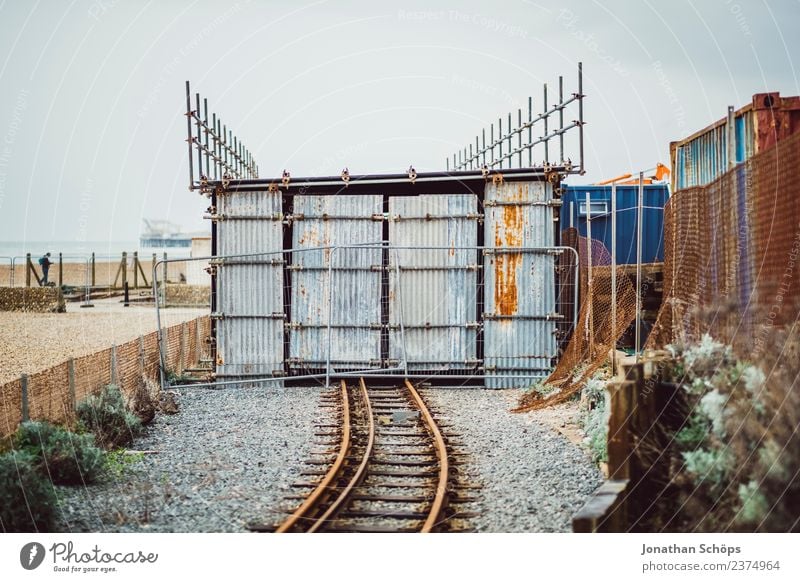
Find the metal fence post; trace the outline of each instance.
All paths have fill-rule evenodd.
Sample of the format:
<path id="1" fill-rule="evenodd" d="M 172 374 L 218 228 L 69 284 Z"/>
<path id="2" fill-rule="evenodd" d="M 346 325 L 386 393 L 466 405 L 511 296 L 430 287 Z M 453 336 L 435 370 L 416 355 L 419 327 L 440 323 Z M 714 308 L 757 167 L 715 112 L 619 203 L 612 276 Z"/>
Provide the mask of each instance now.
<path id="1" fill-rule="evenodd" d="M 617 313 L 617 264 L 616 259 L 617 201 L 616 184 L 612 184 L 611 189 L 611 291 L 611 317 L 612 351 L 611 366 L 612 376 L 616 374 L 616 352 L 618 336 L 616 329 Z"/>
<path id="2" fill-rule="evenodd" d="M 96 265 L 95 254 L 96 253 L 92 252 L 91 257 L 91 287 L 95 287 L 96 285 Z"/>
<path id="3" fill-rule="evenodd" d="M 28 382 L 28 374 L 21 374 L 20 380 L 21 382 L 21 407 L 22 421 L 26 422 L 30 420 L 29 413 Z"/>
<path id="4" fill-rule="evenodd" d="M 58 285 L 60 288 L 63 284 L 63 253 L 59 251 L 58 264 Z"/>
<path id="5" fill-rule="evenodd" d="M 163 275 L 162 298 L 162 306 L 166 307 L 166 289 L 168 277 L 168 262 L 167 264 L 168 257 L 166 251 L 163 254 Z"/>
<path id="6" fill-rule="evenodd" d="M 68 382 L 69 394 L 70 410 L 75 412 L 76 408 L 76 396 L 75 375 L 75 371 L 74 358 L 69 358 L 67 362 L 68 374 Z"/>

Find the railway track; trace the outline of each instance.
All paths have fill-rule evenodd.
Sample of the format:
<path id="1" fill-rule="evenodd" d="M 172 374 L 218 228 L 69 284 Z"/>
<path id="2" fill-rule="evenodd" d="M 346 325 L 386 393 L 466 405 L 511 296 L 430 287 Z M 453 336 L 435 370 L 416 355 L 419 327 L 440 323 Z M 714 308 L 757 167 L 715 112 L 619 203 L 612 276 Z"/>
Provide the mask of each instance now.
<path id="1" fill-rule="evenodd" d="M 300 475 L 307 480 L 292 484 L 299 493 L 286 499 L 297 505 L 278 526 L 249 526 L 254 531 L 296 532 L 404 532 L 467 531 L 464 520 L 469 514 L 457 508 L 476 500 L 467 494 L 472 487 L 457 482 L 457 464 L 461 455 L 452 434 L 446 434 L 416 388 L 408 381 L 393 387 L 370 387 L 363 378 L 350 385 L 342 380 L 337 389 L 323 395 L 323 407 L 332 410 L 335 421 L 317 425 L 315 436 L 317 441 L 307 468 Z"/>

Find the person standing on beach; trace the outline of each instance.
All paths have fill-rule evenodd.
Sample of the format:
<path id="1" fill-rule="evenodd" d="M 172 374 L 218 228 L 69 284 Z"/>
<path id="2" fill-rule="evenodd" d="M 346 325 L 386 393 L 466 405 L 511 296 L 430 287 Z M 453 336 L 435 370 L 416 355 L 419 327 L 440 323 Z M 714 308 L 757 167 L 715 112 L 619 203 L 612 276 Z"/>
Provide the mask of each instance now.
<path id="1" fill-rule="evenodd" d="M 44 287 L 49 284 L 48 279 L 49 268 L 51 264 L 54 264 L 50 260 L 51 253 L 47 252 L 46 254 L 39 259 L 39 264 L 41 265 L 43 274 L 41 283 Z"/>

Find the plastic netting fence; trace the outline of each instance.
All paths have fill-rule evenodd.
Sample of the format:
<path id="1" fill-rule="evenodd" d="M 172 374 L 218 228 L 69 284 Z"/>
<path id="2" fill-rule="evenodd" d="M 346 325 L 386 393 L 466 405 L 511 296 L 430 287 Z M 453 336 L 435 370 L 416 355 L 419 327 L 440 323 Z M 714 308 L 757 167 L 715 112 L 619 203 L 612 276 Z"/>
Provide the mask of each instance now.
<path id="1" fill-rule="evenodd" d="M 516 412 L 528 411 L 563 402 L 583 386 L 588 378 L 608 360 L 609 352 L 634 319 L 636 303 L 635 283 L 621 266 L 616 268 L 616 282 L 612 278 L 611 255 L 603 243 L 593 239 L 590 246 L 587 238 L 579 236 L 576 229 L 572 228 L 562 232 L 562 243 L 578 248 L 579 257 L 580 303 L 577 325 L 554 370 L 544 382 L 545 390 L 531 391 L 522 398 Z M 616 320 L 612 317 L 613 289 L 616 285 Z M 545 396 L 550 389 L 553 393 Z"/>
<path id="2" fill-rule="evenodd" d="M 69 424 L 75 420 L 75 404 L 111 383 L 116 383 L 128 398 L 145 378 L 158 380 L 159 357 L 156 331 L 121 345 L 71 360 L 0 386 L 0 437 L 6 437 L 13 433 L 26 416 L 31 420 L 46 420 L 54 423 Z M 205 340 L 210 336 L 210 319 L 206 316 L 182 323 L 164 329 L 164 352 L 167 369 L 179 374 L 200 361 L 210 359 L 209 343 Z"/>
<path id="3" fill-rule="evenodd" d="M 738 357 L 756 361 L 766 350 L 774 329 L 795 323 L 800 315 L 800 178 L 800 134 L 796 134 L 731 170 L 709 185 L 680 191 L 674 194 L 665 207 L 664 226 L 664 299 L 645 349 L 664 348 L 667 344 L 696 342 L 706 333 L 731 345 Z M 523 397 L 517 410 L 525 411 L 563 402 L 583 386 L 588 378 L 608 360 L 610 349 L 635 318 L 636 283 L 617 268 L 617 316 L 615 329 L 611 329 L 611 284 L 610 267 L 605 265 L 605 253 L 592 244 L 592 283 L 589 289 L 587 243 L 577 239 L 581 260 L 581 303 L 578 325 L 555 370 L 544 383 L 556 391 L 548 397 L 534 391 Z"/>
<path id="4" fill-rule="evenodd" d="M 665 209 L 665 247 L 664 302 L 646 347 L 657 348 L 672 343 L 696 342 L 705 333 L 733 346 L 736 355 L 749 360 L 758 359 L 772 330 L 797 321 L 800 304 L 800 203 L 800 133 L 795 135 L 731 170 L 709 185 L 676 192 Z"/>

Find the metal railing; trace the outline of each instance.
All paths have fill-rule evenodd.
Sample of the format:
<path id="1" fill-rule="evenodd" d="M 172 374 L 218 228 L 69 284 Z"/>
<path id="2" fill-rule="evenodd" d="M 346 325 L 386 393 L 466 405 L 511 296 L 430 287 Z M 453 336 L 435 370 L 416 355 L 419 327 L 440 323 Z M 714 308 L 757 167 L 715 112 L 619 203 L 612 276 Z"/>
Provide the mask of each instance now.
<path id="1" fill-rule="evenodd" d="M 208 102 L 206 98 L 202 99 L 202 112 L 200 93 L 195 93 L 193 107 L 190 82 L 186 81 L 186 99 L 187 139 L 189 158 L 189 190 L 204 189 L 209 180 L 249 179 L 258 177 L 258 166 L 251 153 L 214 112 L 209 120 Z M 197 181 L 195 181 L 195 157 L 196 163 Z"/>
<path id="2" fill-rule="evenodd" d="M 505 128 L 502 117 L 489 126 L 488 136 L 485 128 L 475 138 L 474 142 L 453 154 L 452 159 L 447 158 L 447 169 L 455 171 L 479 169 L 536 167 L 540 164 L 534 160 L 534 148 L 541 146 L 543 162 L 540 167 L 562 166 L 567 174 L 585 174 L 583 132 L 583 98 L 582 63 L 578 63 L 577 76 L 577 89 L 565 98 L 563 77 L 558 77 L 558 103 L 550 104 L 547 84 L 543 85 L 542 113 L 534 114 L 533 97 L 528 97 L 527 110 L 527 119 L 523 120 L 523 109 L 518 107 L 515 127 L 513 114 L 509 111 Z M 578 161 L 574 163 L 570 157 L 565 157 L 565 138 L 571 130 L 577 130 Z M 550 142 L 557 140 L 558 157 L 551 161 Z M 576 118 L 565 123 L 565 110 L 574 113 Z"/>
<path id="3" fill-rule="evenodd" d="M 479 361 L 474 361 L 475 371 L 471 372 L 441 370 L 439 374 L 413 372 L 409 370 L 409 358 L 406 343 L 407 323 L 403 308 L 406 303 L 401 295 L 400 282 L 404 268 L 400 259 L 400 251 L 473 252 L 483 257 L 497 253 L 542 254 L 556 255 L 566 252 L 574 254 L 573 304 L 577 305 L 579 261 L 576 250 L 570 247 L 479 247 L 475 246 L 433 247 L 392 245 L 384 241 L 351 245 L 334 245 L 274 251 L 160 260 L 152 266 L 153 294 L 157 293 L 159 268 L 172 262 L 204 261 L 211 263 L 211 270 L 233 259 L 237 260 L 236 264 L 243 264 L 242 259 L 258 259 L 261 264 L 272 266 L 290 264 L 284 258 L 289 255 L 325 252 L 327 264 L 319 266 L 319 270 L 327 271 L 327 287 L 324 292 L 328 303 L 327 317 L 317 325 L 310 326 L 325 330 L 324 340 L 326 344 L 322 372 L 304 373 L 298 368 L 293 375 L 287 368 L 284 374 L 257 374 L 253 377 L 238 377 L 234 379 L 194 384 L 199 387 L 213 387 L 237 384 L 306 380 L 323 380 L 329 386 L 331 377 L 356 377 L 368 375 L 400 375 L 407 378 L 429 378 L 438 375 L 454 380 L 471 380 L 488 377 L 505 378 L 504 373 L 486 370 L 479 374 Z M 348 249 L 387 249 L 394 258 L 393 264 L 382 267 L 392 271 L 397 279 L 396 294 L 393 299 L 396 317 L 394 323 L 389 323 L 386 329 L 398 334 L 401 359 L 380 361 L 376 366 L 360 369 L 334 370 L 333 330 L 342 327 L 333 321 L 334 273 L 348 268 L 334 265 L 334 257 Z M 477 325 L 475 342 L 479 341 L 478 329 L 487 321 L 508 318 L 477 312 L 477 321 L 449 322 L 448 327 L 457 326 L 469 329 Z M 159 353 L 161 357 L 161 378 L 163 383 L 165 370 L 160 305 L 155 305 L 158 330 Z M 542 371 L 531 368 L 528 374 L 523 367 L 508 374 L 506 377 L 531 381 L 542 377 Z M 520 319 L 562 320 L 556 313 L 542 314 L 523 314 Z M 557 354 L 545 354 L 525 355 L 524 358 L 555 359 Z M 575 329 L 577 322 L 577 310 L 573 310 L 571 331 Z M 464 269 L 483 269 L 480 265 L 462 265 Z M 429 329 L 436 326 L 420 325 L 415 327 Z M 444 266 L 432 266 L 431 269 L 448 269 Z M 284 297 L 292 291 L 284 288 Z M 555 285 L 555 278 L 545 283 Z M 215 294 L 225 289 L 211 289 Z M 263 317 L 272 317 L 278 314 L 268 314 Z M 557 292 L 554 305 L 558 305 Z M 513 355 L 507 359 L 521 358 Z"/>

